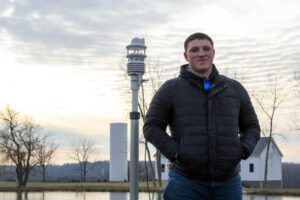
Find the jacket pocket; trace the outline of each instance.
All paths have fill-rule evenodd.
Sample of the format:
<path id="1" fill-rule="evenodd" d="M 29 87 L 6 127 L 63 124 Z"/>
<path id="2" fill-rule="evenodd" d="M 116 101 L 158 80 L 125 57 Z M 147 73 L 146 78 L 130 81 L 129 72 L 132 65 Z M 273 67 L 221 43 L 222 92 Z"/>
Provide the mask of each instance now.
<path id="1" fill-rule="evenodd" d="M 187 156 L 188 152 L 186 152 L 185 143 L 185 136 L 182 136 L 180 140 L 180 148 L 179 153 L 177 161 L 178 159 L 178 161 L 181 166 L 182 167 L 186 168 L 186 169 L 190 167 L 188 156 L 188 154 Z"/>
<path id="2" fill-rule="evenodd" d="M 178 158 L 178 161 L 181 168 L 184 168 L 184 170 L 193 173 L 196 171 L 203 170 L 201 169 L 206 169 L 208 158 L 207 159 L 207 154 L 206 145 L 202 142 L 201 141 L 201 136 L 190 136 L 186 135 L 181 139 L 180 146 L 180 150 Z"/>
<path id="3" fill-rule="evenodd" d="M 238 166 L 241 160 L 242 160 L 243 154 L 242 146 L 240 140 L 239 141 L 239 155 L 236 161 L 235 165 Z"/>
<path id="4" fill-rule="evenodd" d="M 241 143 L 238 137 L 233 137 L 235 138 L 231 138 L 231 145 L 223 145 L 219 147 L 217 160 L 217 164 L 218 168 L 224 171 L 231 171 L 236 169 L 242 158 L 242 148 Z"/>
<path id="5" fill-rule="evenodd" d="M 177 160 L 178 160 L 180 164 L 183 164 L 183 160 L 182 160 L 184 153 L 184 147 L 183 149 L 184 145 L 184 136 L 181 136 L 180 141 L 179 147 L 179 151 Z"/>

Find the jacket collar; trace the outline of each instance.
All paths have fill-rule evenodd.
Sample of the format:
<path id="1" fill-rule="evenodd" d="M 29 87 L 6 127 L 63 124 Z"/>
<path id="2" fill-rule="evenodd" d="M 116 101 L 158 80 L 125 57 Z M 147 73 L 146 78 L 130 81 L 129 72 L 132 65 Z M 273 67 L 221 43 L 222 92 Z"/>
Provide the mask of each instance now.
<path id="1" fill-rule="evenodd" d="M 204 87 L 204 78 L 200 77 L 196 75 L 190 71 L 189 66 L 188 64 L 184 64 L 186 65 L 182 65 L 181 68 L 179 77 L 185 78 L 186 79 L 195 84 L 199 87 L 203 89 Z M 214 88 L 214 87 L 222 82 L 217 69 L 215 65 L 213 63 L 212 70 L 212 71 L 208 78 L 212 85 L 212 88 Z"/>

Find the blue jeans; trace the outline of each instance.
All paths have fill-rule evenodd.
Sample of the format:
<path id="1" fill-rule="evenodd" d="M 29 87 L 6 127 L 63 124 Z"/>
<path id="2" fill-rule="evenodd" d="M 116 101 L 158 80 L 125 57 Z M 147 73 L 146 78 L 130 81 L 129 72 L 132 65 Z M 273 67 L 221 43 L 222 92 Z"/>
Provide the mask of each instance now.
<path id="1" fill-rule="evenodd" d="M 169 172 L 169 179 L 163 195 L 164 200 L 242 200 L 242 187 L 240 175 L 238 174 L 227 180 L 222 182 L 220 181 L 209 181 L 211 182 L 203 181 L 198 181 L 190 180 L 178 174 L 179 173 Z"/>

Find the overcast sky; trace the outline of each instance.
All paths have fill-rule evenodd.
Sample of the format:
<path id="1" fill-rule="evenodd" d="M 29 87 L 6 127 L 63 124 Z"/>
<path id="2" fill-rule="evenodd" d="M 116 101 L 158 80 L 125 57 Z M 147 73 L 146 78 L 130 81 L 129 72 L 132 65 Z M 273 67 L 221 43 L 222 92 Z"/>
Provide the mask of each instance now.
<path id="1" fill-rule="evenodd" d="M 48 131 L 53 132 L 62 150 L 68 151 L 69 141 L 77 137 L 88 137 L 94 140 L 101 151 L 104 158 L 108 158 L 109 122 L 128 122 L 128 108 L 118 88 L 123 88 L 119 81 L 121 73 L 119 67 L 126 53 L 125 48 L 134 37 L 145 37 L 148 60 L 159 60 L 166 70 L 166 77 L 172 74 L 178 74 L 180 65 L 185 63 L 183 56 L 183 41 L 190 34 L 196 32 L 205 32 L 213 38 L 216 52 L 215 63 L 220 72 L 236 72 L 242 75 L 248 90 L 262 86 L 269 75 L 276 73 L 282 74 L 286 82 L 291 83 L 294 71 L 300 68 L 300 0 L 214 0 L 210 1 L 198 0 L 167 0 L 163 1 L 153 0 L 113 0 L 109 1 L 97 0 L 50 0 L 46 1 L 30 0 L 0 0 L 0 106 L 2 110 L 7 103 L 23 114 L 30 115 Z M 285 132 L 287 139 L 283 140 L 279 136 L 277 141 L 284 155 L 283 161 L 300 161 L 300 150 L 297 144 L 300 140 L 297 135 L 287 133 L 288 128 L 278 121 L 277 132 Z M 290 116 L 294 105 L 293 99 L 288 99 L 279 115 Z"/>

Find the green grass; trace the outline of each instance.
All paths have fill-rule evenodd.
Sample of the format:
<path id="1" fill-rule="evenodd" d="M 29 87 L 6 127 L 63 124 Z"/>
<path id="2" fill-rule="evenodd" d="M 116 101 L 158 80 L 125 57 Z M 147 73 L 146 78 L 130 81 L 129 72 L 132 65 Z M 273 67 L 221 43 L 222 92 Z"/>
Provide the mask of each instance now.
<path id="1" fill-rule="evenodd" d="M 29 182 L 25 188 L 20 189 L 17 187 L 17 183 L 7 182 L 0 182 L 0 191 L 21 191 L 19 190 L 26 191 L 88 191 L 123 192 L 129 192 L 130 184 L 129 182 L 99 182 L 77 183 L 51 183 Z M 273 195 L 297 196 L 300 196 L 300 189 L 261 189 L 247 188 L 243 188 L 243 192 L 247 194 Z M 167 182 L 163 180 L 163 185 L 161 188 L 157 187 L 153 187 L 152 182 L 149 182 L 149 190 L 152 192 L 163 192 Z M 144 192 L 148 191 L 146 182 L 139 182 L 139 191 Z"/>
<path id="2" fill-rule="evenodd" d="M 300 196 L 300 189 L 288 189 L 284 188 L 284 189 L 277 188 L 272 189 L 268 189 L 250 188 L 243 188 L 243 192 L 246 193 L 251 194 L 255 194 L 272 195 L 276 195 L 293 196 Z"/>
<path id="3" fill-rule="evenodd" d="M 17 183 L 7 182 L 0 182 L 0 191 L 16 191 L 20 190 L 33 191 L 99 191 L 124 192 L 128 192 L 130 187 L 130 183 L 128 182 L 98 182 L 78 183 L 50 183 L 30 182 L 28 183 L 25 188 L 21 188 L 21 189 L 17 187 Z M 160 187 L 154 187 L 152 186 L 152 182 L 149 182 L 149 190 L 153 192 L 162 192 L 166 184 L 166 181 L 163 181 L 163 187 L 159 188 Z M 146 182 L 140 182 L 139 185 L 139 191 L 148 191 L 147 184 Z"/>

